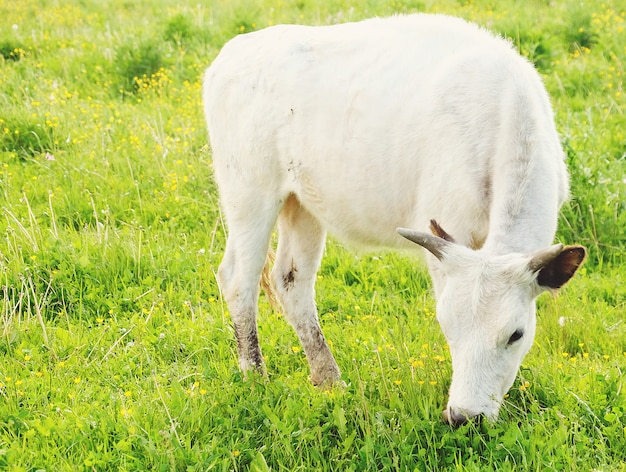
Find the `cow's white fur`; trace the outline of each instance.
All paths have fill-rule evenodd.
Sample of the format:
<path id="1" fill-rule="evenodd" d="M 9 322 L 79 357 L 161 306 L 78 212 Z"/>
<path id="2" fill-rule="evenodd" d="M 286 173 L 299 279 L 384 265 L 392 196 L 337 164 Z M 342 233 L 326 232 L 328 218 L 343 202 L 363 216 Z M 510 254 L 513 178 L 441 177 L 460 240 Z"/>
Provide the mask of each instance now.
<path id="1" fill-rule="evenodd" d="M 327 384 L 339 380 L 338 368 L 320 329 L 314 299 L 314 285 L 327 230 L 340 239 L 368 247 L 415 247 L 395 232 L 398 227 L 426 229 L 431 218 L 439 220 L 456 239 L 456 243 L 420 233 L 403 234 L 430 251 L 428 260 L 437 299 L 437 316 L 452 351 L 453 375 L 446 415 L 453 424 L 480 413 L 494 419 L 524 355 L 533 342 L 535 327 L 535 298 L 542 290 L 535 280 L 541 267 L 528 270 L 532 260 L 551 265 L 564 253 L 560 246 L 550 247 L 556 228 L 558 210 L 568 193 L 568 179 L 548 97 L 536 70 L 505 41 L 461 19 L 446 16 L 417 14 L 324 27 L 277 26 L 237 37 L 227 43 L 205 75 L 204 101 L 216 177 L 229 230 L 224 258 L 218 272 L 219 284 L 230 309 L 238 341 L 240 367 L 245 371 L 263 365 L 256 329 L 258 287 L 273 227 L 278 220 L 279 241 L 272 277 L 286 317 L 298 333 L 310 363 L 312 381 Z M 585 254 L 581 248 L 574 256 L 576 268 Z M 517 329 L 524 334 L 517 342 L 508 342 Z"/>

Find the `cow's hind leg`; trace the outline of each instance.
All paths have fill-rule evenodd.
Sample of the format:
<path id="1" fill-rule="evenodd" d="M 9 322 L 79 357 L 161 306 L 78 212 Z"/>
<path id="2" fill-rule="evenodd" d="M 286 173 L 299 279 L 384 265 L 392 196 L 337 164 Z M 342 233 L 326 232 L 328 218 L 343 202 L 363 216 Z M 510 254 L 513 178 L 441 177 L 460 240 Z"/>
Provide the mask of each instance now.
<path id="1" fill-rule="evenodd" d="M 277 296 L 283 307 L 285 317 L 295 330 L 303 346 L 311 370 L 311 381 L 317 385 L 331 385 L 340 379 L 340 371 L 323 335 L 319 322 L 315 301 L 315 286 L 316 276 L 324 249 L 325 231 L 316 218 L 303 207 L 295 196 L 291 195 L 287 200 L 278 217 L 278 229 L 279 235 L 276 259 L 272 273 L 272 278 Z"/>
<path id="2" fill-rule="evenodd" d="M 257 370 L 264 373 L 264 364 L 258 339 L 257 319 L 258 307 L 259 285 L 272 231 L 280 206 L 280 202 L 269 203 L 258 196 L 252 195 L 246 199 L 240 193 L 236 203 L 231 205 L 227 199 L 222 199 L 228 225 L 228 235 L 225 252 L 217 274 L 218 283 L 228 306 L 236 334 L 240 369 L 246 375 L 249 370 Z"/>

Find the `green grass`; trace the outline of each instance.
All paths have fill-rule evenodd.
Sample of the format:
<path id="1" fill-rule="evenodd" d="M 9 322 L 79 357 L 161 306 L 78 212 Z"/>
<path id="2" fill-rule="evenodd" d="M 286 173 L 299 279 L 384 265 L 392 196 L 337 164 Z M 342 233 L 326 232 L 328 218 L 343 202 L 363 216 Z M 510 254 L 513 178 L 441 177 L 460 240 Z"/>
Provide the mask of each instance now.
<path id="1" fill-rule="evenodd" d="M 13 470 L 504 470 L 626 470 L 626 402 L 623 389 L 626 364 L 626 285 L 624 229 L 626 225 L 626 97 L 623 85 L 626 50 L 626 11 L 619 1 L 450 1 L 248 0 L 197 2 L 155 0 L 96 2 L 24 0 L 0 4 L 0 312 L 0 469 Z M 322 323 L 348 387 L 325 392 L 310 386 L 305 358 L 292 329 L 261 299 L 261 340 L 270 380 L 240 378 L 231 323 L 213 277 L 222 254 L 226 232 L 218 208 L 200 102 L 200 77 L 226 40 L 237 34 L 283 22 L 325 24 L 411 11 L 445 12 L 468 18 L 509 37 L 542 73 L 553 102 L 571 173 L 573 198 L 562 210 L 558 239 L 587 245 L 591 251 L 587 264 L 558 297 L 541 296 L 536 344 L 526 358 L 497 423 L 466 425 L 455 431 L 440 420 L 451 375 L 450 356 L 436 321 L 427 272 L 410 260 L 390 253 L 356 256 L 331 239 L 320 271 L 317 292 Z"/>

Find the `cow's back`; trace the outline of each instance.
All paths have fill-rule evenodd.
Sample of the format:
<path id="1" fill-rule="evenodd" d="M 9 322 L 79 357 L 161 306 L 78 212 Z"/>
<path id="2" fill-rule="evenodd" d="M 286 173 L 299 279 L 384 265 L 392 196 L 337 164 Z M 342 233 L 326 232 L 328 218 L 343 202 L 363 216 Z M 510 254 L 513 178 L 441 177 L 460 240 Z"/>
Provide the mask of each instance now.
<path id="1" fill-rule="evenodd" d="M 547 95 L 535 70 L 511 48 L 510 44 L 463 20 L 439 15 L 409 15 L 326 27 L 278 26 L 234 38 L 226 45 L 206 74 L 204 90 L 206 111 L 217 181 L 222 193 L 236 193 L 252 184 L 283 199 L 292 193 L 336 236 L 359 243 L 375 245 L 403 244 L 394 232 L 397 226 L 424 228 L 431 217 L 446 222 L 446 226 L 462 243 L 480 245 L 488 236 L 490 219 L 498 206 L 507 207 L 505 186 L 518 183 L 508 170 L 521 159 L 532 160 L 534 168 L 543 169 L 542 182 L 554 202 L 546 219 L 552 218 L 568 187 Z M 522 157 L 505 147 L 519 148 L 529 139 L 544 150 Z"/>

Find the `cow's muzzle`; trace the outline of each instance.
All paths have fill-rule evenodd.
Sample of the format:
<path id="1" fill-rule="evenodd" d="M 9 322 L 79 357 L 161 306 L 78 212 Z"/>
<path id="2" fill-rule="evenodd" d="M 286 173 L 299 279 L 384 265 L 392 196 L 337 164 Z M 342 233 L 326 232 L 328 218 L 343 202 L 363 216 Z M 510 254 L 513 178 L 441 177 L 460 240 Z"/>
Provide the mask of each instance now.
<path id="1" fill-rule="evenodd" d="M 444 420 L 454 427 L 458 427 L 472 420 L 482 418 L 483 415 L 479 413 L 475 413 L 467 410 L 461 410 L 450 406 L 445 410 L 443 411 L 442 416 Z"/>

